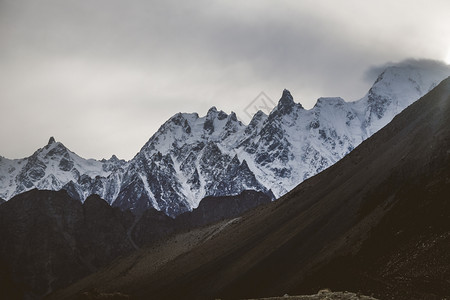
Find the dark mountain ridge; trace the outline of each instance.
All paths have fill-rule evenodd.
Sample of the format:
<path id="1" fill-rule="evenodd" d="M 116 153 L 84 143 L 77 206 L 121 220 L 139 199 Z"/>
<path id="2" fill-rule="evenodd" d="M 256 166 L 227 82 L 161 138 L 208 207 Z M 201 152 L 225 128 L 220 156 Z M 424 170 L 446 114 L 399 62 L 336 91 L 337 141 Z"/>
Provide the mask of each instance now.
<path id="1" fill-rule="evenodd" d="M 17 196 L 2 205 L 0 209 L 0 259 L 9 272 L 11 279 L 28 298 L 37 298 L 87 275 L 110 262 L 116 257 L 130 253 L 133 249 L 121 220 L 126 219 L 121 211 L 111 208 L 107 203 L 96 196 L 89 197 L 84 204 L 72 198 L 64 191 L 57 192 L 32 190 Z M 1 292 L 7 291 L 7 287 L 3 287 Z"/>
<path id="2" fill-rule="evenodd" d="M 72 198 L 66 191 L 43 191 L 35 189 L 18 195 L 0 206 L 0 299 L 38 299 L 56 289 L 61 288 L 107 265 L 117 258 L 134 252 L 138 247 L 151 245 L 167 238 L 173 234 L 238 216 L 249 209 L 271 201 L 270 197 L 260 192 L 246 191 L 240 195 L 218 198 L 210 197 L 200 204 L 194 212 L 185 214 L 179 219 L 172 219 L 163 213 L 151 208 L 141 216 L 134 216 L 131 212 L 112 207 L 97 195 L 89 196 L 84 203 Z M 205 209 L 212 212 L 207 214 Z"/>

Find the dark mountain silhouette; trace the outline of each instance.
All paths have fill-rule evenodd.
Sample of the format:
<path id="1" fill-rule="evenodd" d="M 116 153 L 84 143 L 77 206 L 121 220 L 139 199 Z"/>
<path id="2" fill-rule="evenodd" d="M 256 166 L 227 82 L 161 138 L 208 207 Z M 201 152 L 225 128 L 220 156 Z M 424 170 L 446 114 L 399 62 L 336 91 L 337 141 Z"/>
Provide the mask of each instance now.
<path id="1" fill-rule="evenodd" d="M 176 237 L 157 247 L 117 262 L 106 270 L 92 275 L 65 290 L 54 294 L 53 299 L 63 299 L 94 288 L 104 292 L 120 292 L 141 299 L 211 299 L 215 298 L 230 299 L 275 296 L 302 293 L 316 293 L 319 287 L 330 287 L 335 290 L 352 290 L 374 295 L 381 299 L 441 299 L 450 296 L 450 153 L 450 77 L 400 114 L 389 124 L 333 166 L 306 181 L 274 203 L 253 210 L 238 220 Z M 152 267 L 141 268 L 146 263 Z"/>
<path id="2" fill-rule="evenodd" d="M 115 212 L 122 214 L 119 210 L 115 211 L 105 202 L 96 196 L 89 197 L 83 205 L 78 201 L 73 199 L 64 191 L 57 192 L 32 190 L 17 196 L 2 205 L 0 209 L 0 259 L 2 267 L 24 295 L 31 298 L 39 297 L 68 284 L 75 280 L 87 275 L 110 262 L 116 257 L 130 253 L 133 249 L 126 235 L 126 230 L 119 220 L 124 219 L 121 215 L 116 217 Z"/>
<path id="3" fill-rule="evenodd" d="M 186 213 L 181 220 L 173 219 L 151 208 L 138 220 L 131 212 L 112 207 L 97 195 L 89 196 L 84 203 L 70 197 L 66 191 L 47 191 L 34 190 L 18 195 L 0 206 L 0 299 L 38 299 L 56 289 L 61 288 L 105 266 L 118 257 L 130 254 L 139 246 L 150 245 L 166 238 L 172 234 L 238 216 L 249 209 L 261 204 L 270 202 L 271 198 L 260 192 L 247 191 L 237 196 L 222 197 L 218 198 L 210 197 L 200 204 L 199 208 L 192 213 Z M 211 215 L 206 214 L 206 210 L 211 210 Z"/>

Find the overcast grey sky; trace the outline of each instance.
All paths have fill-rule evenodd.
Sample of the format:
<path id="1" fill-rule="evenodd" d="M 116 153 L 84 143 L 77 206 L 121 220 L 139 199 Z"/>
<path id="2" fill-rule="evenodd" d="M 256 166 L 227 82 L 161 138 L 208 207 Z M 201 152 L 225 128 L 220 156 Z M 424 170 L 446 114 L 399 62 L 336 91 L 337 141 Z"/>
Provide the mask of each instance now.
<path id="1" fill-rule="evenodd" d="M 212 105 L 227 112 L 235 111 L 242 121 L 249 122 L 243 110 L 262 90 L 276 102 L 284 88 L 289 89 L 297 102 L 310 109 L 319 96 L 340 96 L 349 101 L 363 97 L 374 79 L 372 70 L 388 62 L 394 62 L 409 58 L 423 58 L 450 61 L 450 0 L 385 0 L 371 1 L 351 0 L 272 1 L 256 0 L 231 1 L 65 0 L 0 0 L 0 155 L 10 158 L 29 156 L 52 136 L 78 154 L 87 158 L 108 158 L 113 154 L 130 160 L 165 120 L 177 112 L 197 112 L 203 116 Z"/>

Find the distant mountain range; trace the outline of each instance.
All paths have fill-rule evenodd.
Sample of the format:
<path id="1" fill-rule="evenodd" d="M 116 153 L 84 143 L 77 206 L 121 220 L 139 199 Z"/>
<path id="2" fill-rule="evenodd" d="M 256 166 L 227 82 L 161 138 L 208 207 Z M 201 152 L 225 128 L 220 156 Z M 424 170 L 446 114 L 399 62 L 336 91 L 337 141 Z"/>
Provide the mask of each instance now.
<path id="1" fill-rule="evenodd" d="M 237 195 L 246 190 L 261 191 L 273 199 L 278 198 L 306 179 L 326 169 L 341 159 L 362 142 L 391 121 L 393 117 L 429 91 L 450 74 L 450 67 L 428 67 L 412 65 L 390 66 L 380 75 L 364 98 L 354 102 L 346 102 L 340 98 L 320 98 L 312 109 L 308 110 L 296 103 L 288 90 L 284 90 L 277 106 L 267 115 L 261 111 L 257 112 L 248 125 L 241 123 L 234 113 L 228 114 L 213 107 L 202 118 L 195 113 L 178 113 L 165 122 L 133 159 L 127 162 L 114 156 L 107 160 L 83 159 L 52 138 L 46 146 L 36 151 L 32 156 L 22 159 L 9 159 L 0 157 L 0 198 L 7 200 L 16 195 L 35 188 L 46 190 L 66 190 L 72 197 L 84 201 L 89 195 L 97 194 L 113 206 L 141 213 L 151 206 L 173 217 L 196 208 L 203 197 Z"/>
<path id="2" fill-rule="evenodd" d="M 83 295 L 114 295 L 136 299 L 250 299 L 289 295 L 312 294 L 323 288 L 329 288 L 334 291 L 351 291 L 373 296 L 379 299 L 414 300 L 425 299 L 447 299 L 450 291 L 450 76 L 425 96 L 399 114 L 386 126 L 361 144 L 337 163 L 313 177 L 308 179 L 276 201 L 255 209 L 239 218 L 169 238 L 151 248 L 116 261 L 104 269 L 87 277 L 63 290 L 53 293 L 48 299 L 78 299 Z M 329 297 L 322 294 L 321 299 Z"/>

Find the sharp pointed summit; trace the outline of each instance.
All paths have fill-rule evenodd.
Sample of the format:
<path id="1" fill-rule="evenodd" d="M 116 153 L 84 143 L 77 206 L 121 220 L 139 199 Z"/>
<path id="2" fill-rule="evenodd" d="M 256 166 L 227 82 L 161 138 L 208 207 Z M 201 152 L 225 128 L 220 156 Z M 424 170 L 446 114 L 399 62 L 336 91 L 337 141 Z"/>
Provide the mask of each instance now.
<path id="1" fill-rule="evenodd" d="M 211 116 L 210 115 L 218 113 L 218 111 L 216 107 L 214 106 L 213 106 L 208 110 L 207 115 L 207 116 Z"/>
<path id="2" fill-rule="evenodd" d="M 302 104 L 296 104 L 289 90 L 285 89 L 284 88 L 282 95 L 282 96 L 279 101 L 277 107 L 277 111 L 278 111 L 283 114 L 288 114 L 292 112 L 293 108 L 297 105 L 301 108 L 304 108 L 300 105 Z"/>
<path id="3" fill-rule="evenodd" d="M 56 142 L 54 137 L 52 136 L 51 136 L 48 142 L 48 145 L 50 145 Z"/>
<path id="4" fill-rule="evenodd" d="M 288 89 L 284 89 L 282 94 L 282 98 L 290 98 L 293 102 L 293 98 L 289 90 Z"/>

